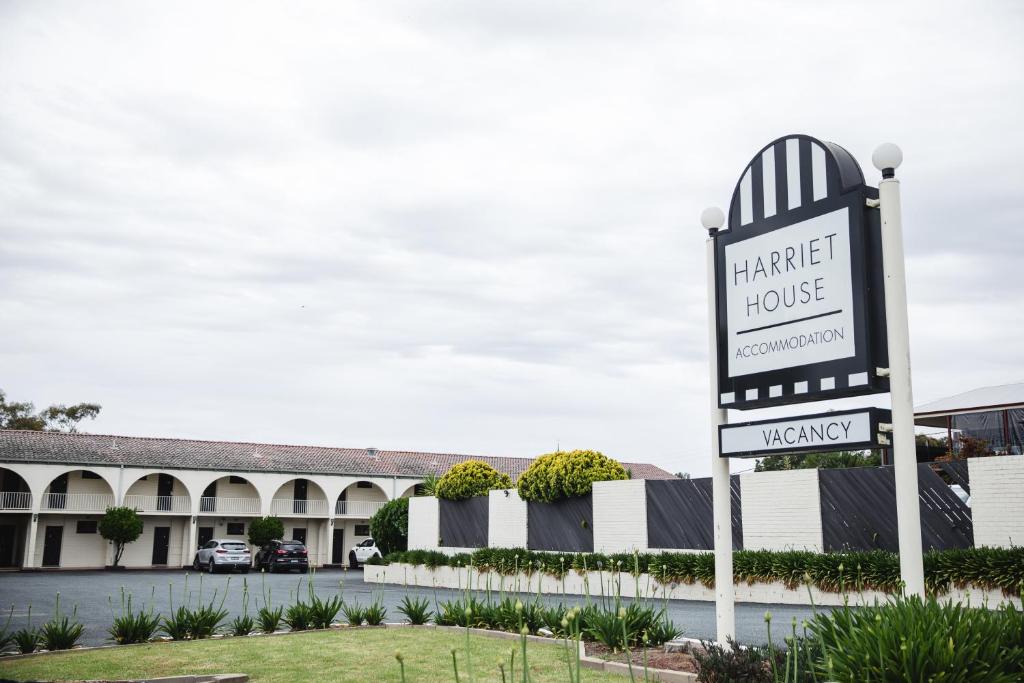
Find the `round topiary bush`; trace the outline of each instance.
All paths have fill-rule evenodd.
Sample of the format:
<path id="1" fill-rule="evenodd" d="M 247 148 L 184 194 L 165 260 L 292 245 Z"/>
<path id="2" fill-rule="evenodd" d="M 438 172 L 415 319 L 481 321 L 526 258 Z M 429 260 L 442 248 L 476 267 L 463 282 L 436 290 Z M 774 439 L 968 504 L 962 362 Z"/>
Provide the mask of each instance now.
<path id="1" fill-rule="evenodd" d="M 435 495 L 439 498 L 449 500 L 462 500 L 487 494 L 491 490 L 513 488 L 512 480 L 508 475 L 500 472 L 486 463 L 478 460 L 468 460 L 453 466 L 438 480 L 435 489 Z"/>
<path id="2" fill-rule="evenodd" d="M 379 550 L 385 555 L 394 552 L 407 551 L 408 535 L 408 518 L 409 500 L 405 498 L 399 498 L 388 502 L 379 509 L 370 520 L 370 531 Z"/>
<path id="3" fill-rule="evenodd" d="M 630 478 L 628 472 L 621 464 L 597 451 L 583 450 L 551 453 L 538 457 L 520 476 L 517 483 L 519 495 L 523 500 L 548 502 L 590 494 L 594 481 L 626 480 Z"/>

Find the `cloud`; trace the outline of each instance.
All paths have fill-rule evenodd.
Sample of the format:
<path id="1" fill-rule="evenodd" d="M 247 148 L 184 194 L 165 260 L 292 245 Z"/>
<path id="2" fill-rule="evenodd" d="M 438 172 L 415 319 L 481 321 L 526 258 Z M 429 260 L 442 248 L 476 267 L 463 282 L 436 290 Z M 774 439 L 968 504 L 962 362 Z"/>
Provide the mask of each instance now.
<path id="1" fill-rule="evenodd" d="M 0 384 L 10 397 L 45 403 L 93 400 L 105 405 L 93 431 L 520 455 L 579 445 L 700 475 L 708 470 L 707 341 L 703 240 L 696 218 L 707 204 L 726 206 L 743 166 L 766 142 L 790 132 L 805 132 L 847 147 L 876 181 L 869 154 L 884 139 L 900 142 L 916 395 L 921 401 L 1020 376 L 1020 299 L 1022 147 L 1022 12 L 1015 3 L 998 3 L 983 14 L 927 3 L 857 5 L 657 3 L 642 8 L 618 3 L 439 3 L 203 4 L 129 3 L 82 7 L 71 4 L 6 3 L 0 23 Z"/>

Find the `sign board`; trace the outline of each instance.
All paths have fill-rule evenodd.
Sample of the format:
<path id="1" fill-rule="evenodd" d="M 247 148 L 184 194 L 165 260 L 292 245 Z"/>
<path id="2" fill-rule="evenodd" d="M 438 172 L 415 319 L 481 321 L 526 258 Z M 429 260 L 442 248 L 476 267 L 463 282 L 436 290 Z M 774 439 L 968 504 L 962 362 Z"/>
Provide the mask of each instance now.
<path id="1" fill-rule="evenodd" d="M 727 230 L 715 234 L 715 263 L 720 407 L 745 409 L 887 391 L 887 380 L 879 376 L 876 368 L 887 367 L 878 210 L 866 207 L 866 199 L 877 197 L 877 190 L 866 186 L 857 162 L 841 147 L 804 136 L 788 136 L 766 146 L 746 168 L 733 195 Z"/>
<path id="2" fill-rule="evenodd" d="M 720 457 L 762 457 L 768 455 L 791 454 L 845 450 L 859 450 L 889 446 L 888 436 L 880 432 L 879 423 L 891 424 L 891 413 L 887 410 L 876 408 L 863 408 L 780 419 L 766 420 L 719 426 Z"/>

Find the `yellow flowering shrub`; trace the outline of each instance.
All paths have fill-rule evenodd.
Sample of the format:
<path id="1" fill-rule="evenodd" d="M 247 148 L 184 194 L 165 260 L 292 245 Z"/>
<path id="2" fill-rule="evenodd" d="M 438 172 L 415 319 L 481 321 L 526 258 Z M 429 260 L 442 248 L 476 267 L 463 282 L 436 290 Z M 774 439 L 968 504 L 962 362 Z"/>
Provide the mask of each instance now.
<path id="1" fill-rule="evenodd" d="M 512 488 L 512 481 L 509 475 L 500 472 L 488 464 L 478 460 L 469 460 L 452 466 L 437 482 L 435 488 L 436 497 L 448 500 L 462 500 L 478 496 L 486 495 L 490 490 Z"/>
<path id="2" fill-rule="evenodd" d="M 585 450 L 550 453 L 536 458 L 529 468 L 520 475 L 517 484 L 519 495 L 523 500 L 547 502 L 590 494 L 594 481 L 624 480 L 629 478 L 629 474 L 621 464 L 597 451 Z"/>

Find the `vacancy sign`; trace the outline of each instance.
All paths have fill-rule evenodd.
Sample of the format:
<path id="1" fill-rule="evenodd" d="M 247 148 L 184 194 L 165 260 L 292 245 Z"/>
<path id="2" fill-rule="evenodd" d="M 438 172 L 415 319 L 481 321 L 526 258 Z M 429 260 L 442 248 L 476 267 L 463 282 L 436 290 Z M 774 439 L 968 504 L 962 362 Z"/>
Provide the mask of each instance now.
<path id="1" fill-rule="evenodd" d="M 891 423 L 890 411 L 874 408 L 832 412 L 786 419 L 768 420 L 720 426 L 720 456 L 725 457 L 762 457 L 767 455 L 827 452 L 842 450 L 860 450 L 888 445 L 887 435 L 881 430 Z"/>
<path id="2" fill-rule="evenodd" d="M 797 134 L 778 139 L 761 150 L 744 170 L 733 196 L 727 228 L 715 233 L 715 264 L 719 407 L 746 409 L 888 391 L 887 381 L 878 370 L 887 367 L 879 211 L 868 203 L 877 196 L 877 190 L 866 186 L 859 165 L 842 147 Z"/>

